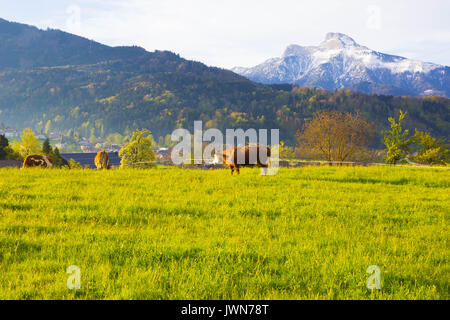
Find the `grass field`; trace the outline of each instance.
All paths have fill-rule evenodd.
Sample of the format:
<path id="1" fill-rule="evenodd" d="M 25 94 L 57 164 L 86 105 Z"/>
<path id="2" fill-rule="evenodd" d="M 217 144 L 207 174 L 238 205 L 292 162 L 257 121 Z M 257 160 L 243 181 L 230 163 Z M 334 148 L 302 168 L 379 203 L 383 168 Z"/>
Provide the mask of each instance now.
<path id="1" fill-rule="evenodd" d="M 449 261 L 450 171 L 445 169 L 386 167 L 324 167 L 281 169 L 276 176 L 259 176 L 258 169 L 243 169 L 239 177 L 231 176 L 227 170 L 192 170 L 172 169 L 92 171 L 86 170 L 0 169 L 0 299 L 449 299 L 450 266 Z M 375 264 L 381 268 L 382 290 L 370 290 L 366 288 L 367 267 Z M 81 290 L 68 290 L 66 267 L 77 264 L 81 270 Z"/>

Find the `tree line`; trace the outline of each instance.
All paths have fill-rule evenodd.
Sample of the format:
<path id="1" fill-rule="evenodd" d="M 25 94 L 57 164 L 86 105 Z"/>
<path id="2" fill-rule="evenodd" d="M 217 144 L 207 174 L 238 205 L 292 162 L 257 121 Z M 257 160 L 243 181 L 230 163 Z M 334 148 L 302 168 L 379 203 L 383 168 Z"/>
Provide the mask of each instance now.
<path id="1" fill-rule="evenodd" d="M 445 165 L 450 162 L 449 145 L 445 140 L 432 137 L 430 133 L 416 129 L 414 135 L 410 135 L 409 130 L 402 127 L 403 122 L 407 114 L 400 109 L 398 121 L 389 116 L 390 130 L 382 130 L 384 150 L 377 150 L 373 148 L 376 135 L 376 126 L 363 118 L 359 112 L 347 113 L 334 110 L 330 111 L 320 111 L 315 113 L 312 119 L 306 122 L 301 130 L 297 131 L 298 149 L 299 156 L 305 156 L 328 161 L 371 161 L 381 158 L 388 164 L 406 163 L 433 164 Z"/>
<path id="2" fill-rule="evenodd" d="M 391 129 L 383 131 L 383 138 L 384 150 L 374 148 L 376 137 L 376 126 L 367 120 L 359 113 L 321 110 L 315 113 L 296 134 L 297 142 L 296 147 L 290 147 L 281 140 L 280 145 L 280 159 L 306 158 L 311 159 L 342 162 L 351 161 L 376 161 L 382 157 L 387 164 L 408 163 L 447 165 L 450 161 L 449 145 L 445 140 L 434 137 L 428 132 L 415 129 L 415 134 L 411 135 L 408 129 L 401 127 L 408 113 L 400 110 L 398 120 L 391 117 L 387 118 Z M 58 147 L 52 148 L 48 139 L 41 145 L 31 128 L 23 129 L 20 141 L 14 141 L 11 146 L 8 140 L 4 135 L 0 135 L 0 159 L 24 159 L 27 155 L 36 154 L 42 154 L 52 156 L 55 160 L 55 166 L 77 167 L 76 163 L 68 161 L 61 157 Z M 119 153 L 122 167 L 152 167 L 155 159 L 153 148 L 155 142 L 150 131 L 146 129 L 134 131 Z"/>

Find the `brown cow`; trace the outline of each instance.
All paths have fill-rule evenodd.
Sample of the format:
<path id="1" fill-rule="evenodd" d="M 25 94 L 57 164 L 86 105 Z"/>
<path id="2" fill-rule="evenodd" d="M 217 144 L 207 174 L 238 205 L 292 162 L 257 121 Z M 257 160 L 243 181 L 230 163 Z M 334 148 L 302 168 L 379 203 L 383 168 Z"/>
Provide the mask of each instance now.
<path id="1" fill-rule="evenodd" d="M 97 154 L 94 161 L 95 165 L 97 168 L 97 170 L 106 169 L 110 169 L 109 161 L 109 157 L 107 152 L 104 150 L 102 150 L 97 153 Z"/>
<path id="2" fill-rule="evenodd" d="M 53 157 L 48 156 L 40 155 L 28 155 L 24 160 L 22 167 L 23 168 L 38 167 L 49 168 L 53 167 L 54 161 Z"/>
<path id="3" fill-rule="evenodd" d="M 269 147 L 257 145 L 249 145 L 251 146 L 229 148 L 229 149 L 223 151 L 222 157 L 223 163 L 226 167 L 231 169 L 231 176 L 235 170 L 239 175 L 240 173 L 239 167 L 253 167 L 255 166 L 264 168 L 268 168 L 270 160 L 271 152 Z M 218 158 L 216 154 L 215 159 L 217 163 Z"/>

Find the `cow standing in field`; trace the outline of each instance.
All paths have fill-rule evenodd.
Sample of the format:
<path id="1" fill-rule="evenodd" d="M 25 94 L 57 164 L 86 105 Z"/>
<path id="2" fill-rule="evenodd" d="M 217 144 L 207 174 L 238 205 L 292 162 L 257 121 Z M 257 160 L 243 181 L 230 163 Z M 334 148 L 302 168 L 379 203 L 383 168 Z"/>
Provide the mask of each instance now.
<path id="1" fill-rule="evenodd" d="M 226 167 L 231 169 L 231 174 L 232 176 L 235 170 L 237 174 L 241 174 L 240 173 L 239 167 L 253 167 L 255 166 L 265 168 L 269 167 L 271 153 L 270 148 L 265 146 L 255 145 L 251 146 L 239 147 L 234 147 L 223 151 L 222 156 L 223 163 Z M 215 155 L 215 162 L 218 163 L 218 157 L 219 156 Z"/>
<path id="2" fill-rule="evenodd" d="M 102 150 L 97 153 L 97 154 L 94 161 L 95 165 L 97 168 L 97 170 L 106 169 L 110 169 L 109 161 L 109 157 L 107 152 L 104 150 Z"/>
<path id="3" fill-rule="evenodd" d="M 48 168 L 52 168 L 54 163 L 54 159 L 53 158 L 49 156 L 39 155 L 30 155 L 25 158 L 23 163 L 22 168 L 39 167 Z"/>

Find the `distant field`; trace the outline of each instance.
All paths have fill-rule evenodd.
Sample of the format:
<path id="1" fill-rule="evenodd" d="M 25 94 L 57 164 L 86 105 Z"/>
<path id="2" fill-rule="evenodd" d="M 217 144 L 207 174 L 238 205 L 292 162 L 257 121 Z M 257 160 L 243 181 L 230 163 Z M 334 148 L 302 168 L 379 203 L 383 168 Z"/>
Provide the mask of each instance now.
<path id="1" fill-rule="evenodd" d="M 0 299 L 433 299 L 449 299 L 450 264 L 449 259 L 450 170 L 444 169 L 385 167 L 322 167 L 280 169 L 276 176 L 259 176 L 258 169 L 243 169 L 239 177 L 230 175 L 228 170 L 184 170 L 176 168 L 144 170 L 114 170 L 99 172 L 87 170 L 0 169 Z M 367 268 L 371 265 L 380 266 L 382 276 L 382 290 L 366 289 Z M 68 290 L 66 268 L 75 264 L 81 268 L 81 290 Z"/>

